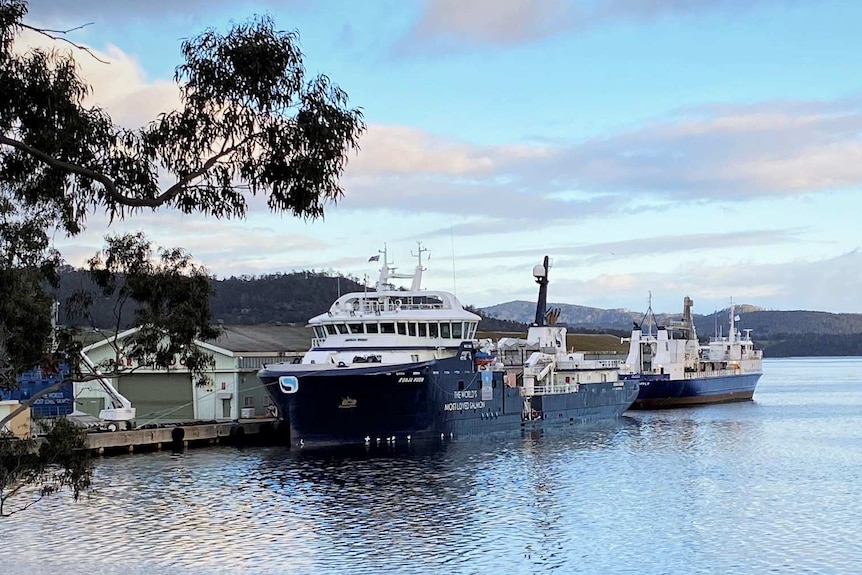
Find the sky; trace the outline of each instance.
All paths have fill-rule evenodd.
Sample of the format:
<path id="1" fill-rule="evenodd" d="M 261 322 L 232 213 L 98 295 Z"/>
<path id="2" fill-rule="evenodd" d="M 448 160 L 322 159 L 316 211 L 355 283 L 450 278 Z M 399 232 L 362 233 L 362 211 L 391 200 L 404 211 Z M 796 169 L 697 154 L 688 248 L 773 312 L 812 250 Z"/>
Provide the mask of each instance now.
<path id="1" fill-rule="evenodd" d="M 454 291 L 463 303 L 481 307 L 536 296 L 531 267 L 551 256 L 549 301 L 616 309 L 645 310 L 650 293 L 655 311 L 680 311 L 684 295 L 695 299 L 695 312 L 709 313 L 734 301 L 775 309 L 862 313 L 862 57 L 862 1 L 813 0 L 215 0 L 33 0 L 28 23 L 61 29 L 92 22 L 69 37 L 92 48 L 108 65 L 77 53 L 82 74 L 93 86 L 92 102 L 106 108 L 118 124 L 135 128 L 178 105 L 172 70 L 181 63 L 180 42 L 208 28 L 223 30 L 256 14 L 269 14 L 280 29 L 298 30 L 308 73 L 326 73 L 362 109 L 368 127 L 343 176 L 344 198 L 326 206 L 324 219 L 305 221 L 255 206 L 244 220 L 218 220 L 181 215 L 166 208 L 110 224 L 94 213 L 84 235 L 53 240 L 71 264 L 78 265 L 102 247 L 105 233 L 143 230 L 158 245 L 184 247 L 217 278 L 316 269 L 376 279 L 376 264 L 367 260 L 385 247 L 401 273 L 414 268 L 417 241 L 430 250 L 424 287 Z M 47 39 L 25 35 L 25 45 L 45 44 Z"/>

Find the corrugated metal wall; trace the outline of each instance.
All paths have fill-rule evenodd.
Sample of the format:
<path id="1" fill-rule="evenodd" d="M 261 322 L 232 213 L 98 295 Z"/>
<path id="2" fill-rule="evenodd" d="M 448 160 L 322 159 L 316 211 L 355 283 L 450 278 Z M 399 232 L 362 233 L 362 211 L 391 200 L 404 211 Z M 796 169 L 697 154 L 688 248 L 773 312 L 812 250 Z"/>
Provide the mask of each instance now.
<path id="1" fill-rule="evenodd" d="M 118 391 L 129 400 L 136 409 L 136 424 L 141 425 L 152 421 L 159 422 L 184 420 L 193 420 L 194 414 L 192 384 L 188 374 L 130 374 L 119 379 L 119 386 Z"/>

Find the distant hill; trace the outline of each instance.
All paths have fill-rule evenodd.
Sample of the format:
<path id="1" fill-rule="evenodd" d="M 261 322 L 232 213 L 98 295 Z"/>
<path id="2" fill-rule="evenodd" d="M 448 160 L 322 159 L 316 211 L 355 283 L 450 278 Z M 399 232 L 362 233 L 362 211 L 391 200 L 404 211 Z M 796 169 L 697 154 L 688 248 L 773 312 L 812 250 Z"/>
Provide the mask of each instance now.
<path id="1" fill-rule="evenodd" d="M 844 334 L 862 333 L 862 314 L 839 314 L 815 311 L 796 311 L 764 310 L 755 306 L 743 304 L 736 306 L 735 311 L 740 317 L 740 326 L 762 336 L 781 334 L 801 334 L 805 333 Z M 640 321 L 643 313 L 619 309 L 607 310 L 570 304 L 548 303 L 549 308 L 555 307 L 561 310 L 560 321 L 574 328 L 625 330 L 631 329 L 633 321 Z M 535 312 L 535 303 L 526 301 L 512 301 L 480 309 L 488 316 L 523 323 L 532 322 Z M 729 326 L 729 309 L 724 309 L 707 315 L 693 314 L 696 328 L 701 336 L 711 335 L 720 328 L 726 334 Z M 656 314 L 659 323 L 681 318 L 681 313 L 671 314 Z"/>
<path id="2" fill-rule="evenodd" d="M 735 307 L 736 314 L 740 316 L 739 329 L 752 329 L 752 337 L 769 357 L 850 355 L 862 355 L 862 314 L 838 314 L 825 312 L 796 310 L 792 311 L 768 310 L 741 303 Z M 642 320 L 643 313 L 617 309 L 607 310 L 569 304 L 551 303 L 548 307 L 557 307 L 561 309 L 560 322 L 569 326 L 569 331 L 604 331 L 617 334 L 630 330 L 633 322 Z M 532 322 L 535 311 L 535 303 L 527 301 L 513 301 L 482 308 L 488 316 L 501 318 L 511 321 Z M 701 340 L 719 333 L 727 335 L 729 328 L 729 309 L 724 309 L 707 315 L 693 314 L 695 325 Z M 658 323 L 681 318 L 681 313 L 675 314 L 657 314 Z"/>
<path id="3" fill-rule="evenodd" d="M 233 277 L 219 280 L 213 279 L 215 295 L 211 301 L 213 321 L 228 325 L 285 324 L 304 324 L 309 319 L 327 311 L 334 300 L 340 295 L 366 289 L 356 279 L 313 271 L 304 271 L 296 273 Z M 115 298 L 97 296 L 91 309 L 92 323 L 68 317 L 65 306 L 61 305 L 60 323 L 68 326 L 73 324 L 104 329 L 125 329 L 133 326 L 134 309 L 119 309 Z M 60 287 L 56 294 L 60 303 L 65 302 L 77 289 L 96 294 L 97 289 L 85 271 L 65 267 L 61 274 Z M 487 331 L 526 332 L 526 324 L 490 317 L 480 310 L 466 306 L 471 311 L 483 317 L 479 329 Z"/>
<path id="4" fill-rule="evenodd" d="M 231 325 L 277 324 L 304 324 L 308 319 L 326 311 L 339 294 L 364 290 L 363 286 L 354 278 L 311 270 L 293 273 L 234 277 L 213 281 L 216 294 L 211 302 L 213 321 Z M 862 355 L 862 314 L 837 314 L 815 311 L 769 311 L 748 305 L 738 305 L 736 311 L 740 318 L 740 328 L 753 330 L 753 338 L 768 356 Z M 608 310 L 570 304 L 550 303 L 549 308 L 560 307 L 560 322 L 569 326 L 569 333 L 596 334 L 609 333 L 615 339 L 628 334 L 634 321 L 641 321 L 642 313 L 619 309 Z M 482 332 L 498 332 L 513 335 L 524 334 L 535 313 L 535 301 L 512 301 L 483 308 L 467 308 L 483 317 L 478 329 Z M 124 329 L 132 326 L 133 310 L 124 309 L 118 319 L 116 300 L 97 296 L 92 307 L 92 323 L 68 319 L 61 305 L 61 323 L 108 329 Z M 58 298 L 62 303 L 77 289 L 97 291 L 85 272 L 66 267 L 62 272 Z M 707 315 L 693 315 L 700 338 L 706 338 L 719 331 L 726 334 L 728 329 L 728 310 L 723 310 Z M 659 323 L 680 318 L 678 314 L 658 314 Z"/>
<path id="5" fill-rule="evenodd" d="M 548 308 L 561 308 L 561 321 L 574 328 L 581 327 L 594 329 L 599 328 L 630 329 L 633 321 L 640 319 L 641 314 L 630 312 L 626 310 L 608 310 L 570 304 L 549 303 Z M 527 324 L 532 323 L 535 317 L 536 301 L 517 300 L 481 308 L 481 311 L 490 317 Z"/>

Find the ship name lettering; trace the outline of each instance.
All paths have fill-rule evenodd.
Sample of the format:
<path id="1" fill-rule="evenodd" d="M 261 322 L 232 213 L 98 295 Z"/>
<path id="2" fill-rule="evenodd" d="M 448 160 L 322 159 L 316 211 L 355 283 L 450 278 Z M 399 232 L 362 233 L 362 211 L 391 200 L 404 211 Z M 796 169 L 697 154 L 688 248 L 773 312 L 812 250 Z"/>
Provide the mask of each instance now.
<path id="1" fill-rule="evenodd" d="M 415 376 L 413 377 L 398 377 L 397 383 L 424 383 L 424 376 Z"/>
<path id="2" fill-rule="evenodd" d="M 465 390 L 463 391 L 454 391 L 454 399 L 474 399 L 478 397 L 478 390 Z"/>
<path id="3" fill-rule="evenodd" d="M 485 401 L 473 402 L 464 402 L 452 402 L 444 404 L 443 407 L 444 411 L 456 411 L 476 409 L 485 409 Z"/>

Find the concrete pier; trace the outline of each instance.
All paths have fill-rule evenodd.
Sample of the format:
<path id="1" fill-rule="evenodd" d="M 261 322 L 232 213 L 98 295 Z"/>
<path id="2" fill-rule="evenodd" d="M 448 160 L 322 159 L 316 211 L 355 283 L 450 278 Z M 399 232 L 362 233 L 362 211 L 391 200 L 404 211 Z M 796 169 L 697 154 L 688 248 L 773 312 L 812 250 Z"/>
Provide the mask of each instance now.
<path id="1" fill-rule="evenodd" d="M 241 444 L 246 442 L 253 443 L 279 443 L 278 420 L 271 418 L 212 423 L 173 426 L 110 432 L 91 433 L 87 434 L 87 448 L 98 454 L 105 455 L 156 450 L 164 448 L 184 448 L 211 445 L 221 443 Z"/>

